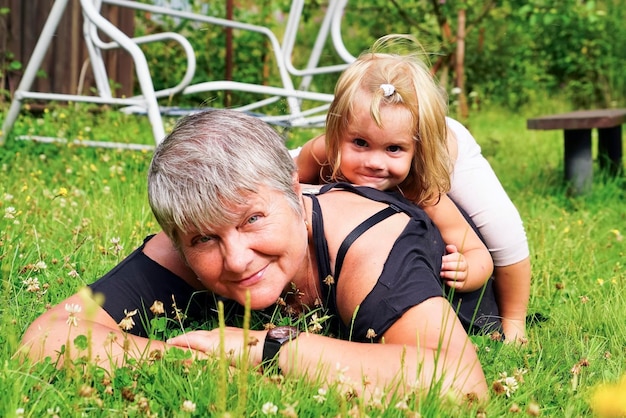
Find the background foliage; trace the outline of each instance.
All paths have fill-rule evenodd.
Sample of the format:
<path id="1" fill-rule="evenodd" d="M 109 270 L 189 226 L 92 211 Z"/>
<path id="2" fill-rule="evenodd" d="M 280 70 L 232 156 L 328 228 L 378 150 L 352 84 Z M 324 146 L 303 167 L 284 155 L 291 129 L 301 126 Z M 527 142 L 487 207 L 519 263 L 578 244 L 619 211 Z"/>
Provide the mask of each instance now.
<path id="1" fill-rule="evenodd" d="M 596 1 L 566 0 L 555 2 L 540 0 L 442 0 L 411 0 L 402 2 L 382 0 L 353 0 L 348 3 L 343 20 L 343 38 L 347 48 L 355 55 L 368 48 L 375 39 L 389 33 L 409 33 L 415 35 L 432 55 L 431 62 L 441 64 L 437 74 L 449 92 L 454 85 L 455 34 L 459 10 L 464 9 L 467 16 L 465 59 L 465 94 L 470 94 L 475 105 L 488 102 L 513 108 L 548 96 L 564 98 L 571 108 L 620 107 L 626 94 L 626 73 L 622 70 L 626 59 L 626 49 L 619 40 L 626 39 L 626 11 L 621 0 L 602 0 Z M 258 35 L 235 30 L 234 80 L 267 84 L 277 81 L 266 42 Z M 225 36 L 222 28 L 200 27 L 178 23 L 174 29 L 187 35 L 198 51 L 199 65 L 197 80 L 222 79 L 225 71 Z M 237 3 L 234 13 L 236 19 L 268 26 L 281 37 L 291 2 L 286 0 L 254 2 L 244 0 Z M 299 53 L 294 54 L 295 65 L 304 66 L 315 37 L 326 2 L 318 0 L 306 1 L 303 21 L 298 36 Z M 152 58 L 153 74 L 158 85 L 164 85 L 183 68 L 182 59 L 173 49 L 155 47 L 149 54 Z M 217 16 L 225 16 L 224 2 L 210 2 L 206 0 L 188 0 L 192 10 L 208 12 Z M 138 15 L 139 33 L 147 33 L 164 26 L 172 27 L 173 22 L 157 22 Z M 337 74 L 316 77 L 313 89 L 332 93 Z M 329 44 L 320 64 L 335 64 L 341 62 Z M 233 103 L 246 103 L 249 97 L 242 95 L 233 98 Z M 223 103 L 223 98 L 217 95 L 214 102 Z M 199 102 L 205 102 L 207 97 L 198 97 Z"/>
<path id="2" fill-rule="evenodd" d="M 368 47 L 373 40 L 386 33 L 414 33 L 432 53 L 433 64 L 443 58 L 438 75 L 449 91 L 455 84 L 453 34 L 460 7 L 467 10 L 465 87 L 473 109 L 466 121 L 526 223 L 533 266 L 528 345 L 518 347 L 474 339 L 489 384 L 496 388 L 505 375 L 516 376 L 517 388 L 507 395 L 493 390 L 488 404 L 458 409 L 436 399 L 411 399 L 406 410 L 393 403 L 377 404 L 343 396 L 337 386 L 322 394 L 318 383 L 292 380 L 276 382 L 251 373 L 220 380 L 215 361 L 189 363 L 175 351 L 161 362 L 142 364 L 128 363 L 111 374 L 78 362 L 77 369 L 58 370 L 48 364 L 32 365 L 20 362 L 16 355 L 22 333 L 38 314 L 105 273 L 157 228 L 147 204 L 144 180 L 151 153 L 88 148 L 10 140 L 0 151 L 0 330 L 0 416 L 219 416 L 228 412 L 235 416 L 272 415 L 266 404 L 277 406 L 276 415 L 287 416 L 527 416 L 585 417 L 619 405 L 624 389 L 606 389 L 604 403 L 593 403 L 600 384 L 615 385 L 626 372 L 626 327 L 620 313 L 626 310 L 625 221 L 626 186 L 624 176 L 607 177 L 594 166 L 595 180 L 591 194 L 571 198 L 563 181 L 563 133 L 525 130 L 525 118 L 580 107 L 625 107 L 626 90 L 624 12 L 621 1 L 437 1 L 351 0 L 344 19 L 344 41 L 354 54 Z M 48 108 L 38 117 L 20 117 L 15 126 L 15 135 L 37 133 L 49 136 L 116 141 L 124 137 L 152 143 L 147 119 L 76 105 Z M 151 33 L 166 25 L 187 34 L 197 48 L 200 70 L 196 80 L 223 78 L 225 39 L 222 30 L 138 17 L 138 33 Z M 265 41 L 248 33 L 235 33 L 234 79 L 262 83 L 276 82 Z M 280 35 L 290 1 L 241 1 L 235 12 L 240 19 L 269 25 Z M 166 86 L 182 69 L 182 58 L 173 47 L 148 50 L 157 86 Z M 324 1 L 307 0 L 299 40 L 300 52 L 312 46 Z M 224 16 L 223 2 L 192 0 L 195 9 Z M 288 145 L 294 147 L 320 131 L 299 130 L 285 132 Z M 317 77 L 313 89 L 331 92 L 337 75 Z M 213 97 L 196 97 L 186 104 L 224 103 L 221 92 Z M 339 58 L 330 51 L 322 57 L 324 65 L 337 63 Z M 294 55 L 295 65 L 304 66 L 305 53 Z M 249 101 L 245 95 L 232 95 L 233 103 Z M 0 75 L 20 65 L 4 63 Z M 442 22 L 447 22 L 452 35 L 444 35 Z M 451 110 L 456 112 L 454 95 Z"/>

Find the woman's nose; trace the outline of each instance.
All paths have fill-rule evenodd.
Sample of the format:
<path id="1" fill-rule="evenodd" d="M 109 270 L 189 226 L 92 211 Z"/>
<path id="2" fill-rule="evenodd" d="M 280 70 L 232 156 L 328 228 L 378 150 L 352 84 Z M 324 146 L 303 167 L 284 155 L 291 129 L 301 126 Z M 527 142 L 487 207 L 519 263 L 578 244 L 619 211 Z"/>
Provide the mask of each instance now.
<path id="1" fill-rule="evenodd" d="M 240 234 L 232 234 L 234 235 L 222 240 L 222 251 L 224 266 L 225 270 L 235 273 L 244 273 L 252 260 L 253 251 L 250 248 L 246 240 L 242 238 Z"/>

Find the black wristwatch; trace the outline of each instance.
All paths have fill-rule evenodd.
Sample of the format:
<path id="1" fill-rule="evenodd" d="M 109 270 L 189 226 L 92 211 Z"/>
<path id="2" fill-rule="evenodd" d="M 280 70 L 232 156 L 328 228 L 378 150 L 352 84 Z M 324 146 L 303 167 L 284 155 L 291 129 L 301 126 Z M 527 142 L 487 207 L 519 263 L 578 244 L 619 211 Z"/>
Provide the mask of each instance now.
<path id="1" fill-rule="evenodd" d="M 262 366 L 264 370 L 268 370 L 272 368 L 272 366 L 276 366 L 276 371 L 280 374 L 280 369 L 276 365 L 280 348 L 287 342 L 296 339 L 300 333 L 300 330 L 293 326 L 280 326 L 278 327 L 272 328 L 267 332 L 263 349 L 263 353 Z"/>

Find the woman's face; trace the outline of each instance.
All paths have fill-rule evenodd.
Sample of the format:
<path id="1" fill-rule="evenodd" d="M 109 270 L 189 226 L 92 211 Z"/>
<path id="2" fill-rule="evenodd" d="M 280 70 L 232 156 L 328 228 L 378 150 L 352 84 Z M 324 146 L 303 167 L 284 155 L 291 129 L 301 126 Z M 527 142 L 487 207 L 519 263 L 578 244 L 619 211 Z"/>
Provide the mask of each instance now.
<path id="1" fill-rule="evenodd" d="M 262 309 L 274 304 L 286 287 L 306 267 L 305 258 L 308 248 L 308 237 L 303 218 L 295 212 L 282 193 L 264 186 L 256 193 L 250 193 L 245 206 L 226 207 L 223 209 L 235 215 L 236 222 L 225 226 L 180 235 L 181 249 L 186 260 L 204 286 L 215 293 L 244 305 L 247 291 L 251 294 L 251 309 Z"/>
<path id="2" fill-rule="evenodd" d="M 358 95 L 353 109 L 354 113 L 345 135 L 341 140 L 340 148 L 341 156 L 341 172 L 346 179 L 352 183 L 371 187 L 381 190 L 385 190 L 394 188 L 403 182 L 409 174 L 412 162 L 415 145 L 413 135 L 414 128 L 410 112 L 404 107 L 400 105 L 381 105 L 380 113 L 382 124 L 382 128 L 378 126 L 370 114 L 371 95 L 363 92 Z"/>

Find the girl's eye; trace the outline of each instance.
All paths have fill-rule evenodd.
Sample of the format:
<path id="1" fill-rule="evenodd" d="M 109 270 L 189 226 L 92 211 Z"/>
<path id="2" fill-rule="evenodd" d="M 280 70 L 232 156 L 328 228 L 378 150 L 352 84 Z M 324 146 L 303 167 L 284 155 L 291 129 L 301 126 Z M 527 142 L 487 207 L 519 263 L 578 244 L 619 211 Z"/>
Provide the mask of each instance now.
<path id="1" fill-rule="evenodd" d="M 394 153 L 400 152 L 402 149 L 401 147 L 396 145 L 391 145 L 393 146 L 389 146 L 387 149 L 389 152 Z"/>
<path id="2" fill-rule="evenodd" d="M 353 141 L 354 144 L 359 147 L 365 147 L 367 146 L 367 142 L 364 139 L 360 138 L 355 138 Z"/>

